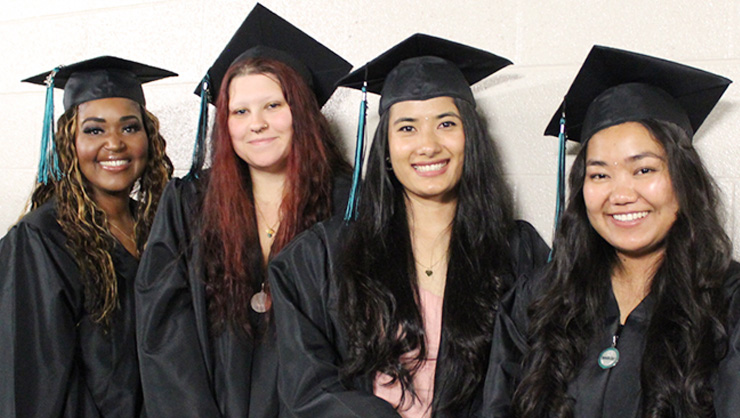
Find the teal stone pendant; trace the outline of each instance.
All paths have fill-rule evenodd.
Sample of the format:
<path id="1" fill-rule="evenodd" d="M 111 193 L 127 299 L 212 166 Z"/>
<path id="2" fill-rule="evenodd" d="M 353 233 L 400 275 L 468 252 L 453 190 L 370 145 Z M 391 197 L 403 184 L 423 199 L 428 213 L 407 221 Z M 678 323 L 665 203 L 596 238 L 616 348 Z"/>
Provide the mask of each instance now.
<path id="1" fill-rule="evenodd" d="M 600 353 L 598 361 L 599 366 L 603 369 L 608 369 L 613 367 L 617 365 L 620 355 L 619 351 L 614 347 L 609 347 Z"/>

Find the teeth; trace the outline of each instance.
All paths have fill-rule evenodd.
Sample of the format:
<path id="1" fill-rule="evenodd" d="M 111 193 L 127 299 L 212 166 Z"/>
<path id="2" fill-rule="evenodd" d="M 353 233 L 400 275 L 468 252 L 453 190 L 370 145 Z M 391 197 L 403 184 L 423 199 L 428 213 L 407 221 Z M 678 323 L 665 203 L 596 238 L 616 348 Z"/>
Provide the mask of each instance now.
<path id="1" fill-rule="evenodd" d="M 621 214 L 616 214 L 612 217 L 618 221 L 630 221 L 643 218 L 647 216 L 649 212 L 645 211 L 641 211 L 643 212 L 637 212 Z"/>
<path id="2" fill-rule="evenodd" d="M 128 160 L 109 160 L 105 161 L 100 161 L 100 164 L 107 167 L 116 167 L 124 165 L 128 163 Z"/>
<path id="3" fill-rule="evenodd" d="M 420 165 L 413 165 L 414 169 L 419 172 L 427 172 L 439 170 L 443 168 L 443 167 L 447 165 L 447 161 L 445 161 L 438 163 L 434 164 Z"/>

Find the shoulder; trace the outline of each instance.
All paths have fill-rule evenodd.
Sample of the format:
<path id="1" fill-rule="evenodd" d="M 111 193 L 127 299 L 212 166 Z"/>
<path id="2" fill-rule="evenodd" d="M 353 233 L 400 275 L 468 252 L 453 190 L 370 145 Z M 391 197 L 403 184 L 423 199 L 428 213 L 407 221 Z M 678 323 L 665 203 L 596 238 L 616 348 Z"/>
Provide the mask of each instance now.
<path id="1" fill-rule="evenodd" d="M 352 181 L 351 175 L 347 173 L 341 172 L 334 177 L 332 195 L 332 214 L 337 216 L 339 215 L 343 215 L 346 209 L 351 187 Z"/>
<path id="2" fill-rule="evenodd" d="M 728 268 L 724 284 L 724 288 L 725 294 L 728 299 L 729 305 L 728 319 L 732 325 L 740 322 L 740 263 L 733 260 Z"/>
<path id="3" fill-rule="evenodd" d="M 46 241 L 56 241 L 63 244 L 66 240 L 66 236 L 57 220 L 57 214 L 55 206 L 56 199 L 52 199 L 41 206 L 25 215 L 9 232 L 6 238 L 8 238 L 22 234 L 26 236 L 31 235 L 38 235 Z"/>
<path id="4" fill-rule="evenodd" d="M 528 273 L 533 269 L 537 268 L 545 264 L 548 260 L 550 249 L 537 231 L 530 223 L 521 220 L 517 220 L 510 234 L 509 243 L 511 248 L 513 261 L 517 270 L 516 273 L 521 274 Z"/>
<path id="5" fill-rule="evenodd" d="M 328 220 L 317 223 L 307 230 L 297 236 L 274 258 L 272 263 L 278 263 L 295 258 L 297 254 L 302 254 L 310 253 L 313 255 L 330 256 L 339 250 L 340 239 L 347 227 L 341 215 L 336 215 Z"/>

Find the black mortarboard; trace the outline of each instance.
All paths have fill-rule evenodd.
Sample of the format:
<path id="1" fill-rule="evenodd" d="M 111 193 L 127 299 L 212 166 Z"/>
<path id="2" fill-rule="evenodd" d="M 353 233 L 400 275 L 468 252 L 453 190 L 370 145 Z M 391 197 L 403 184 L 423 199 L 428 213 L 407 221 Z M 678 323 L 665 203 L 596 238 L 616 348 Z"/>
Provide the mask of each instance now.
<path id="1" fill-rule="evenodd" d="M 652 119 L 673 122 L 685 130 L 691 138 L 708 115 L 731 82 L 724 77 L 674 62 L 632 52 L 594 45 L 564 99 L 566 120 L 565 131 L 568 139 L 580 142 L 602 129 L 625 122 Z M 555 136 L 559 134 L 562 110 L 558 110 L 548 125 L 545 134 Z"/>
<path id="2" fill-rule="evenodd" d="M 502 68 L 512 64 L 509 60 L 480 49 L 443 39 L 423 34 L 414 34 L 358 69 L 349 74 L 339 81 L 338 85 L 352 88 L 359 89 L 367 82 L 367 91 L 381 95 L 379 113 L 383 113 L 394 103 L 409 100 L 425 100 L 436 97 L 447 96 L 463 99 L 475 104 L 470 86 Z"/>
<path id="3" fill-rule="evenodd" d="M 144 105 L 145 101 L 141 84 L 177 75 L 173 72 L 132 61 L 110 56 L 102 56 L 62 67 L 53 75 L 54 87 L 64 89 L 64 105 L 65 111 L 82 103 L 103 98 L 118 97 L 128 98 Z M 45 72 L 21 81 L 42 85 L 46 85 L 50 72 Z"/>
<path id="4" fill-rule="evenodd" d="M 212 85 L 209 102 L 215 103 L 222 79 L 230 65 L 238 59 L 249 57 L 262 57 L 276 59 L 292 67 L 303 77 L 314 92 L 320 106 L 326 102 L 334 91 L 336 81 L 347 73 L 352 68 L 351 64 L 322 44 L 290 23 L 258 3 L 257 3 L 233 36 L 206 74 Z M 201 84 L 196 89 L 195 94 L 201 95 Z"/>
<path id="5" fill-rule="evenodd" d="M 335 83 L 351 69 L 352 65 L 337 54 L 270 10 L 257 3 L 193 92 L 201 97 L 200 115 L 193 154 L 193 161 L 188 176 L 197 175 L 204 165 L 205 155 L 205 140 L 208 118 L 208 102 L 215 104 L 225 74 L 232 63 L 248 58 L 256 57 L 275 59 L 291 67 L 304 79 L 315 95 L 319 106 L 323 106 L 335 90 Z"/>
<path id="6" fill-rule="evenodd" d="M 21 81 L 47 86 L 47 91 L 42 134 L 40 160 L 37 177 L 37 182 L 46 184 L 50 178 L 56 180 L 59 176 L 54 136 L 54 103 L 53 92 L 54 88 L 60 88 L 64 90 L 63 104 L 66 111 L 80 104 L 94 100 L 117 97 L 130 99 L 145 106 L 145 100 L 141 84 L 177 75 L 173 72 L 132 61 L 110 56 L 102 56 L 65 66 L 60 66 L 50 71 L 26 79 Z"/>

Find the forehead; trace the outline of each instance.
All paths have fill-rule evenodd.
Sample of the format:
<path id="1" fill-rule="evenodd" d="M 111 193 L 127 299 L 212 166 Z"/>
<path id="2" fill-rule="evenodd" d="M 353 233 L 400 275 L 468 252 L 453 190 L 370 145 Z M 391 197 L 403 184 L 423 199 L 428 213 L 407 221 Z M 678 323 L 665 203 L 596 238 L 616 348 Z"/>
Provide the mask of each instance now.
<path id="1" fill-rule="evenodd" d="M 235 98 L 248 98 L 252 97 L 256 98 L 268 95 L 283 94 L 283 89 L 275 76 L 271 74 L 258 73 L 260 74 L 249 74 L 239 75 L 233 78 L 229 84 L 229 98 L 233 100 Z"/>
<path id="2" fill-rule="evenodd" d="M 390 109 L 391 122 L 400 117 L 431 116 L 436 116 L 445 113 L 451 112 L 457 114 L 459 113 L 452 97 L 446 96 L 442 96 L 424 100 L 414 100 L 398 102 L 392 105 Z"/>
<path id="3" fill-rule="evenodd" d="M 117 98 L 106 98 L 94 100 L 82 103 L 78 107 L 78 115 L 81 120 L 87 117 L 103 117 L 107 115 L 114 115 L 126 116 L 130 115 L 141 116 L 141 108 L 139 104 L 133 100 L 126 98 Z"/>
<path id="4" fill-rule="evenodd" d="M 665 151 L 661 143 L 656 139 L 652 135 L 648 129 L 641 124 L 636 122 L 628 122 L 609 127 L 602 130 L 593 135 L 587 143 L 586 156 L 588 160 L 608 160 L 619 161 L 643 154 L 653 154 L 659 157 L 665 157 Z"/>

